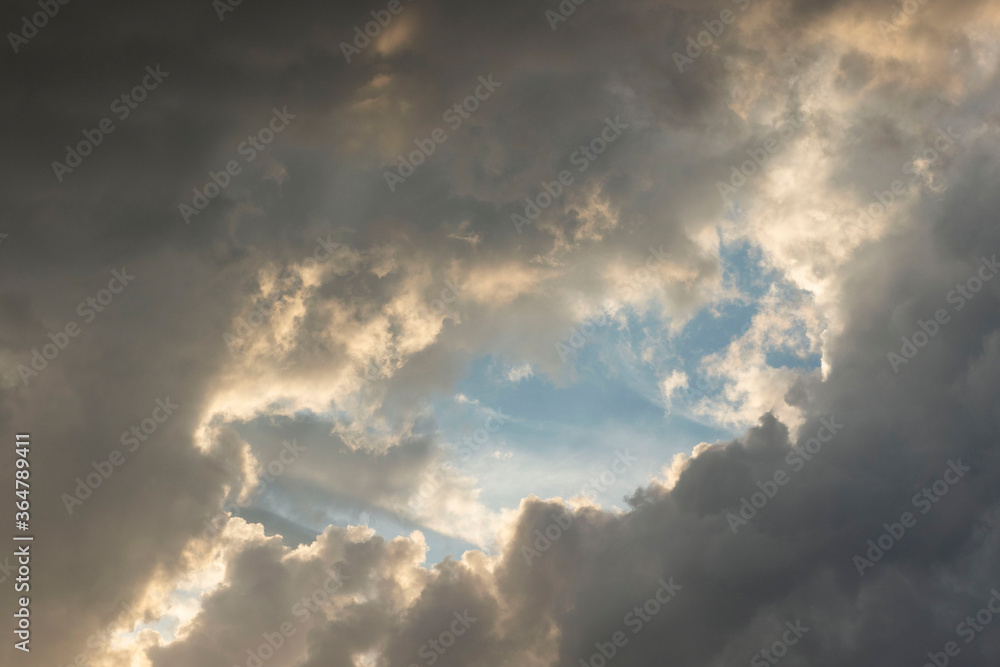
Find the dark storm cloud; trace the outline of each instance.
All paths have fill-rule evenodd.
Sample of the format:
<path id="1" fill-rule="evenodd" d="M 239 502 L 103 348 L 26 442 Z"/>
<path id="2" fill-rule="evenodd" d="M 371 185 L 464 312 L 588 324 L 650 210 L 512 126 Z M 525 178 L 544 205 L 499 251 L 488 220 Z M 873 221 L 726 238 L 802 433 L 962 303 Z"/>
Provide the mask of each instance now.
<path id="1" fill-rule="evenodd" d="M 625 630 L 628 642 L 615 657 L 617 665 L 644 665 L 667 656 L 676 664 L 713 665 L 745 661 L 787 635 L 785 622 L 808 629 L 782 661 L 791 665 L 918 664 L 956 638 L 955 626 L 985 606 L 999 579 L 996 535 L 982 532 L 983 519 L 998 507 L 996 394 L 998 284 L 989 284 L 914 362 L 909 380 L 892 374 L 885 354 L 952 284 L 976 272 L 978 257 L 938 243 L 936 236 L 961 230 L 962 244 L 993 248 L 1000 238 L 980 214 L 996 206 L 996 193 L 986 188 L 956 188 L 906 236 L 886 239 L 883 250 L 893 268 L 861 262 L 849 279 L 867 287 L 866 299 L 851 304 L 833 372 L 826 382 L 807 388 L 810 417 L 797 444 L 802 447 L 826 421 L 844 425 L 806 466 L 790 467 L 788 430 L 768 416 L 741 441 L 713 446 L 693 458 L 671 491 L 653 485 L 634 494 L 631 511 L 619 516 L 579 509 L 566 530 L 545 533 L 565 508 L 558 502 L 525 501 L 516 531 L 493 574 L 484 574 L 476 560 L 442 564 L 414 607 L 378 619 L 331 611 L 332 622 L 313 640 L 308 664 L 349 664 L 348 652 L 363 653 L 389 641 L 384 665 L 406 664 L 425 643 L 446 628 L 449 612 L 468 609 L 479 619 L 474 632 L 455 641 L 455 653 L 442 653 L 441 664 L 464 664 L 470 650 L 482 661 L 513 665 L 553 649 L 550 632 L 559 628 L 553 664 L 574 665 L 590 656 L 617 631 Z M 734 533 L 726 517 L 780 469 L 792 477 L 749 523 Z M 919 519 L 863 576 L 853 561 L 908 510 Z M 913 499 L 949 471 L 949 461 L 971 468 L 938 502 L 918 504 Z M 1000 646 L 988 627 L 960 650 L 972 664 L 989 664 Z M 633 610 L 655 596 L 662 578 L 683 586 L 676 599 L 645 621 Z M 984 151 L 963 160 L 962 182 L 990 179 L 996 168 L 980 173 Z M 349 640 L 346 628 L 375 632 L 384 639 Z M 541 551 L 527 562 L 524 547 Z"/>
<path id="2" fill-rule="evenodd" d="M 38 549 L 33 614 L 40 640 L 29 664 L 66 664 L 118 606 L 193 566 L 183 549 L 217 510 L 232 479 L 226 455 L 201 453 L 195 438 L 233 361 L 222 339 L 255 292 L 262 268 L 299 262 L 328 231 L 361 255 L 365 275 L 328 276 L 308 298 L 290 357 L 304 367 L 323 357 L 335 369 L 353 361 L 315 341 L 331 312 L 352 311 L 362 323 L 376 316 L 428 265 L 425 299 L 433 299 L 452 264 L 464 273 L 485 265 L 504 276 L 544 255 L 566 272 L 544 291 L 498 306 L 490 298 L 464 306 L 468 327 L 449 329 L 387 385 L 384 411 L 392 422 L 405 422 L 428 390 L 446 392 L 469 356 L 486 349 L 556 365 L 552 345 L 574 320 L 564 298 L 581 284 L 594 302 L 608 291 L 590 268 L 622 255 L 638 266 L 650 246 L 666 245 L 694 275 L 694 288 L 669 287 L 670 301 L 689 306 L 701 303 L 696 287 L 717 278 L 717 267 L 691 240 L 722 216 L 713 182 L 731 165 L 730 147 L 764 132 L 734 116 L 727 56 L 744 58 L 767 83 L 788 88 L 766 53 L 783 35 L 753 48 L 730 42 L 678 73 L 670 54 L 729 4 L 586 3 L 553 32 L 539 4 L 412 3 L 398 19 L 413 22 L 411 40 L 389 54 L 369 48 L 348 65 L 338 45 L 379 6 L 360 2 L 262 4 L 247 0 L 220 22 L 210 2 L 125 4 L 71 2 L 1 67 L 10 92 L 0 104 L 5 139 L 0 168 L 7 237 L 0 247 L 0 330 L 5 378 L 0 413 L 6 431 L 32 431 Z M 831 343 L 832 372 L 825 382 L 797 387 L 809 438 L 830 415 L 846 426 L 745 528 L 733 534 L 725 514 L 787 463 L 788 431 L 769 416 L 740 442 L 714 445 L 693 459 L 673 489 L 641 488 L 625 515 L 578 509 L 571 527 L 529 566 L 520 550 L 549 526 L 561 503 L 527 500 L 499 563 L 477 554 L 424 571 L 420 543 L 330 530 L 314 551 L 291 559 L 278 540 L 236 540 L 227 546 L 226 587 L 209 595 L 187 637 L 148 653 L 156 667 L 239 662 L 290 615 L 300 633 L 269 664 L 343 664 L 375 650 L 386 667 L 418 662 L 420 647 L 466 609 L 478 620 L 439 664 L 580 664 L 671 576 L 684 590 L 620 650 L 616 664 L 726 664 L 746 660 L 780 636 L 785 622 L 801 619 L 811 630 L 783 661 L 789 665 L 918 664 L 1000 585 L 995 532 L 982 532 L 982 517 L 997 501 L 998 283 L 991 283 L 897 376 L 885 357 L 1000 245 L 996 223 L 996 124 L 982 121 L 996 97 L 984 92 L 967 106 L 966 130 L 983 132 L 947 160 L 949 190 L 940 198 L 925 197 L 910 229 L 890 236 L 846 268 L 845 330 Z M 870 93 L 873 108 L 857 113 L 855 142 L 836 151 L 846 188 L 855 188 L 891 175 L 922 143 L 896 121 L 914 108 L 918 127 L 929 127 L 952 108 L 922 86 L 904 96 L 889 84 Z M 421 443 L 393 450 L 391 465 L 374 467 L 357 452 L 327 451 L 323 462 L 342 467 L 338 491 L 379 503 L 415 482 L 436 450 Z M 632 125 L 535 229 L 518 236 L 509 215 L 568 164 L 574 151 L 617 114 Z M 910 498 L 960 457 L 973 470 L 862 579 L 851 559 L 912 504 Z M 389 192 L 383 174 L 491 72 L 503 84 L 396 193 Z M 275 107 L 297 117 L 190 226 L 177 209 L 267 123 Z M 123 267 L 137 278 L 25 387 L 15 370 L 39 348 Z M 61 499 L 168 395 L 182 406 L 70 516 Z M 60 183 L 50 165 L 112 113 L 111 104 L 159 64 L 169 75 Z M 322 584 L 334 565 L 348 575 L 340 604 L 313 614 L 308 636 L 291 609 Z M 828 1 L 774 9 L 808 27 L 857 7 Z M 856 54 L 840 60 L 845 96 L 864 87 L 880 66 Z M 961 652 L 969 664 L 995 663 L 1000 644 L 993 625 Z M 617 210 L 616 225 L 594 232 L 580 213 L 595 196 Z M 2 26 L 17 26 L 37 5 L 22 1 L 4 7 Z M 478 244 L 446 237 L 466 221 Z M 975 4 L 963 2 L 950 20 L 957 24 Z"/>

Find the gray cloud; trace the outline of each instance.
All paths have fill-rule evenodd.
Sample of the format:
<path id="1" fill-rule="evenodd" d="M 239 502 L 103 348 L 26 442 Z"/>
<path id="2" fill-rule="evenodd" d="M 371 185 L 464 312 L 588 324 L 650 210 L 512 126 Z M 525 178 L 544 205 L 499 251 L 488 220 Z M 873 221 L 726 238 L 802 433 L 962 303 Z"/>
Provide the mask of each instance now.
<path id="1" fill-rule="evenodd" d="M 865 42 L 885 8 L 841 2 L 756 3 L 716 48 L 679 73 L 670 55 L 730 3 L 603 3 L 591 0 L 553 33 L 539 4 L 407 4 L 396 50 L 369 48 L 348 66 L 337 45 L 376 7 L 361 3 L 242 4 L 221 23 L 209 2 L 141 6 L 71 3 L 1 67 L 11 91 L 0 106 L 7 141 L 0 159 L 8 236 L 0 247 L 0 421 L 8 432 L 31 430 L 36 546 L 32 613 L 38 639 L 28 664 L 68 664 L 128 600 L 146 599 L 152 618 L 159 592 L 186 574 L 218 568 L 223 586 L 207 594 L 183 637 L 166 646 L 142 646 L 154 666 L 238 664 L 285 620 L 299 630 L 267 664 L 348 665 L 365 655 L 382 667 L 424 664 L 418 650 L 466 610 L 478 619 L 437 664 L 577 665 L 624 625 L 624 616 L 671 576 L 684 590 L 614 657 L 617 664 L 719 665 L 748 660 L 798 618 L 811 630 L 782 660 L 788 665 L 917 664 L 954 637 L 954 628 L 1000 585 L 995 524 L 987 523 L 997 504 L 998 285 L 990 282 L 897 376 L 885 357 L 996 249 L 996 81 L 967 25 L 996 19 L 986 3 L 928 4 L 896 41 Z M 783 210 L 796 211 L 794 196 L 844 194 L 865 204 L 928 145 L 930 131 L 954 123 L 964 140 L 927 171 L 931 183 L 896 209 L 894 226 L 842 260 L 821 256 L 840 242 L 838 225 L 767 259 L 790 274 L 796 251 L 815 276 L 830 277 L 838 325 L 824 352 L 829 374 L 801 379 L 787 397 L 804 413 L 799 437 L 770 414 L 740 439 L 699 449 L 670 488 L 656 481 L 635 491 L 624 514 L 573 507 L 573 525 L 529 566 L 521 552 L 565 501 L 525 499 L 494 556 L 474 552 L 425 568 L 422 537 L 386 539 L 359 528 L 332 528 L 294 550 L 240 522 L 204 551 L 190 547 L 207 521 L 246 478 L 247 450 L 265 463 L 283 438 L 310 443 L 309 457 L 277 482 L 298 510 L 260 522 L 281 527 L 334 498 L 383 510 L 408 496 L 443 452 L 422 412 L 430 399 L 451 393 L 467 362 L 485 352 L 532 364 L 559 383 L 570 379 L 553 346 L 589 310 L 615 298 L 616 267 L 634 271 L 653 246 L 671 253 L 676 274 L 654 282 L 656 306 L 680 321 L 717 297 L 721 269 L 703 240 L 727 214 L 715 188 L 735 159 L 773 133 L 775 116 L 800 108 L 804 76 L 823 57 L 837 63 L 829 79 L 835 99 L 782 155 L 817 141 L 829 169 L 822 191 L 787 193 Z M 599 132 L 606 117 L 620 116 L 631 126 L 532 227 L 518 235 L 509 218 Z M 960 457 L 973 470 L 862 578 L 851 559 L 912 505 L 911 497 Z M 275 105 L 298 117 L 205 211 L 186 226 L 177 208 L 266 123 Z M 393 194 L 382 172 L 443 122 L 442 113 L 491 72 L 504 84 Z M 845 429 L 735 535 L 725 517 L 832 414 Z M 60 499 L 168 394 L 182 407 L 70 516 Z M 110 104 L 159 62 L 170 76 L 60 184 L 50 165 L 110 112 Z M 27 386 L 16 370 L 58 330 L 123 266 L 137 278 Z M 278 314 L 253 337 L 261 346 L 233 356 L 222 337 L 268 288 L 267 276 L 289 265 L 300 275 Z M 302 623 L 292 607 L 327 581 L 330 567 L 346 575 L 345 584 Z M 320 234 L 349 248 L 314 277 L 302 265 Z M 995 663 L 1000 643 L 991 625 L 961 652 L 966 665 Z M 428 310 L 447 280 L 458 280 L 463 292 L 444 322 Z M 793 226 L 774 218 L 746 234 L 785 243 Z M 4 25 L 15 26 L 35 5 L 23 1 L 3 9 Z M 770 198 L 773 184 L 761 178 L 746 193 Z M 354 383 L 368 363 L 380 368 L 375 382 Z M 447 490 L 470 503 L 461 484 Z M 289 417 L 315 407 L 310 421 Z"/>

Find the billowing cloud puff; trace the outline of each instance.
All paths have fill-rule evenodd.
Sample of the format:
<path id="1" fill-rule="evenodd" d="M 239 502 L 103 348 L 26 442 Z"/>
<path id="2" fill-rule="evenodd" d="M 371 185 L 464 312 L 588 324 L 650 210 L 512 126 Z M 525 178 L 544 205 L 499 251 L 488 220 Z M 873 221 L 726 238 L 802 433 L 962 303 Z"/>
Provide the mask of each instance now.
<path id="1" fill-rule="evenodd" d="M 11 136 L 0 158 L 7 225 L 0 249 L 0 425 L 32 436 L 32 654 L 2 649 L 26 664 L 356 666 L 681 664 L 915 665 L 942 654 L 979 666 L 1000 657 L 998 540 L 999 252 L 996 7 L 988 3 L 725 2 L 527 3 L 220 3 L 63 5 L 34 32 L 25 27 L 38 7 L 22 3 L 2 11 L 16 38 L 2 66 L 12 89 L 0 111 Z M 647 473 L 621 503 L 530 488 L 576 475 L 570 450 L 590 442 L 526 415 L 550 392 L 575 391 L 599 366 L 585 354 L 601 343 L 652 376 L 650 396 L 665 443 L 645 450 Z M 528 392 L 515 408 L 462 393 L 486 358 L 503 388 Z M 711 349 L 691 328 L 722 320 L 730 308 L 747 308 L 746 323 Z M 464 437 L 513 472 L 509 485 L 488 484 L 476 457 L 459 461 Z M 525 456 L 528 426 L 552 440 L 551 451 Z M 474 411 L 466 433 L 445 424 L 453 404 Z M 718 439 L 694 429 L 706 423 L 742 432 Z M 451 556 L 429 559 L 432 541 L 446 539 Z M 646 413 L 610 405 L 638 426 Z M 570 392 L 582 423 L 592 405 Z M 9 619 L 17 600 L 4 595 L 0 610 Z M 15 452 L 7 448 L 0 469 L 14 470 Z"/>

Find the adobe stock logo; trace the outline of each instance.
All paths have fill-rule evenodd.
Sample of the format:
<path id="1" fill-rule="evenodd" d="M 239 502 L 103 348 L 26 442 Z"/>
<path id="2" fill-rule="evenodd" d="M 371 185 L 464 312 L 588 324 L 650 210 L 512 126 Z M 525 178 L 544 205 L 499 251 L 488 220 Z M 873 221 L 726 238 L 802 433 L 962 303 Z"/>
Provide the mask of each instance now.
<path id="1" fill-rule="evenodd" d="M 666 581 L 662 578 L 658 580 L 659 588 L 641 605 L 637 605 L 623 617 L 622 623 L 631 630 L 633 635 L 637 634 L 653 620 L 677 595 L 684 587 L 674 583 L 672 576 Z M 594 646 L 597 650 L 586 659 L 580 657 L 579 662 L 580 667 L 605 667 L 617 654 L 618 650 L 625 647 L 629 643 L 629 638 L 623 630 L 618 630 L 609 637 L 610 641 L 604 642 L 596 642 Z"/>
<path id="2" fill-rule="evenodd" d="M 904 0 L 900 3 L 893 2 L 892 6 L 894 11 L 889 21 L 884 20 L 879 20 L 877 24 L 883 37 L 887 37 L 891 32 L 900 32 L 903 28 L 908 27 L 912 18 L 928 0 Z"/>
<path id="3" fill-rule="evenodd" d="M 735 22 L 737 15 L 729 9 L 723 9 L 720 13 L 718 19 L 702 21 L 707 30 L 703 30 L 695 36 L 689 36 L 687 40 L 686 56 L 678 51 L 673 52 L 672 57 L 679 72 L 683 73 L 685 66 L 692 64 L 698 58 L 722 36 L 727 26 Z M 733 4 L 737 4 L 741 11 L 745 11 L 751 4 L 751 0 L 731 0 Z"/>
<path id="4" fill-rule="evenodd" d="M 451 647 L 455 644 L 457 638 L 465 634 L 478 619 L 471 616 L 469 610 L 465 609 L 462 613 L 453 612 L 454 621 L 451 622 L 449 628 L 441 632 L 436 639 L 430 639 L 418 649 L 418 656 L 424 659 L 427 666 L 432 665 Z M 408 667 L 419 667 L 417 663 L 411 663 Z"/>
<path id="5" fill-rule="evenodd" d="M 415 495 L 411 495 L 406 505 L 396 504 L 394 512 L 401 523 L 416 520 L 425 504 L 439 490 L 443 487 L 448 476 L 461 474 L 459 469 L 449 461 L 445 461 L 436 469 L 427 475 L 424 480 L 415 490 Z M 460 454 L 463 462 L 468 462 L 478 452 L 492 442 L 492 434 L 497 433 L 511 417 L 503 415 L 502 410 L 498 410 L 494 413 L 491 409 L 482 426 L 473 430 L 471 436 L 463 436 L 463 445 L 456 447 L 456 452 Z"/>
<path id="6" fill-rule="evenodd" d="M 234 504 L 226 500 L 219 512 L 203 523 L 204 529 L 200 536 L 203 541 L 210 541 L 224 530 L 229 520 L 230 513 L 234 516 L 240 516 L 240 510 L 250 507 L 253 501 L 265 489 L 284 473 L 286 469 L 296 462 L 308 448 L 299 445 L 294 437 L 291 442 L 283 441 L 281 450 L 277 456 L 262 467 L 257 483 L 248 493 L 237 498 Z"/>
<path id="7" fill-rule="evenodd" d="M 898 374 L 901 367 L 917 356 L 919 350 L 927 346 L 939 332 L 943 326 L 951 321 L 951 316 L 946 309 L 940 307 L 928 321 L 917 320 L 918 327 L 909 337 L 905 336 L 901 337 L 901 345 L 898 352 L 891 351 L 886 355 L 894 373 Z M 963 283 L 958 284 L 945 295 L 945 301 L 953 306 L 954 313 L 962 310 L 984 287 L 986 283 L 992 280 L 1000 271 L 1000 265 L 995 254 L 990 259 L 981 256 L 981 262 L 976 272 Z"/>
<path id="8" fill-rule="evenodd" d="M 553 521 L 543 531 L 536 529 L 535 533 L 534 550 L 529 544 L 522 544 L 521 551 L 526 563 L 530 567 L 534 558 L 539 558 L 545 552 L 549 550 L 554 542 L 558 540 L 573 524 L 572 512 L 564 511 L 559 514 L 549 514 Z"/>
<path id="9" fill-rule="evenodd" d="M 208 175 L 209 181 L 200 190 L 196 186 L 192 191 L 193 195 L 190 203 L 180 203 L 178 209 L 186 224 L 190 224 L 191 220 L 207 208 L 213 200 L 222 193 L 242 171 L 243 167 L 237 159 L 231 159 L 217 172 L 209 171 Z M 245 163 L 249 164 L 275 140 L 278 134 L 288 127 L 291 120 L 298 116 L 288 112 L 286 106 L 279 110 L 275 106 L 272 110 L 272 116 L 267 125 L 250 135 L 238 145 L 236 153 L 244 157 Z"/>
<path id="10" fill-rule="evenodd" d="M 120 449 L 112 450 L 106 460 L 92 462 L 93 471 L 83 478 L 78 477 L 74 480 L 78 483 L 73 494 L 64 493 L 61 497 L 68 514 L 72 514 L 75 506 L 80 506 L 107 480 L 112 476 L 116 469 L 125 463 L 126 457 Z M 164 399 L 157 399 L 149 417 L 145 418 L 137 425 L 133 425 L 130 430 L 122 433 L 120 441 L 123 445 L 131 445 L 128 452 L 134 452 L 158 430 L 160 424 L 164 423 L 181 406 L 172 402 L 169 396 Z"/>
<path id="11" fill-rule="evenodd" d="M 65 175 L 71 173 L 83 163 L 83 159 L 92 154 L 95 150 L 116 128 L 111 117 L 103 117 L 94 129 L 81 131 L 83 138 L 74 145 L 66 145 L 64 162 L 52 161 L 51 165 L 58 182 L 63 182 Z M 143 79 L 127 92 L 115 98 L 109 105 L 109 111 L 117 116 L 120 121 L 124 121 L 170 74 L 161 70 L 161 65 L 157 64 L 155 68 L 147 65 Z"/>
<path id="12" fill-rule="evenodd" d="M 1000 615 L 1000 592 L 995 587 L 990 591 L 991 595 L 983 606 L 973 615 L 966 616 L 955 628 L 955 634 L 963 638 L 965 644 L 970 644 L 977 638 L 978 634 L 984 632 L 996 615 Z M 923 667 L 945 667 L 951 662 L 950 658 L 956 657 L 961 653 L 961 649 L 956 641 L 949 641 L 942 648 L 942 652 L 927 652 L 928 661 L 924 663 Z"/>
<path id="13" fill-rule="evenodd" d="M 224 22 L 226 13 L 234 12 L 236 7 L 240 5 L 243 0 L 213 0 L 212 6 L 215 10 L 220 22 Z"/>
<path id="14" fill-rule="evenodd" d="M 43 345 L 40 352 L 36 347 L 31 350 L 32 355 L 28 365 L 20 364 L 17 370 L 25 386 L 29 385 L 29 379 L 36 377 L 49 366 L 70 343 L 70 339 L 79 335 L 83 328 L 74 320 L 70 320 L 57 332 L 47 334 L 51 342 Z M 93 322 L 97 315 L 110 305 L 116 295 L 121 293 L 136 278 L 123 269 L 111 271 L 112 277 L 106 289 L 99 290 L 94 297 L 89 297 L 79 303 L 76 310 L 77 314 L 84 318 L 85 325 Z M 117 281 L 118 289 L 114 288 Z"/>
<path id="15" fill-rule="evenodd" d="M 415 148 L 408 155 L 398 154 L 398 163 L 394 170 L 384 170 L 383 175 L 391 192 L 395 192 L 396 187 L 404 182 L 436 152 L 438 146 L 446 142 L 449 136 L 443 128 L 437 127 L 430 132 L 429 136 L 423 139 L 414 139 Z M 472 93 L 442 112 L 442 120 L 448 124 L 452 131 L 457 131 L 503 84 L 495 79 L 491 73 L 485 76 L 480 75 L 477 80 L 477 84 Z"/>
<path id="16" fill-rule="evenodd" d="M 801 621 L 797 619 L 794 624 L 789 621 L 785 623 L 786 630 L 780 639 L 773 642 L 769 649 L 762 649 L 759 653 L 754 655 L 750 662 L 751 667 L 764 667 L 775 664 L 788 653 L 790 647 L 796 645 L 804 635 L 811 629 L 802 625 Z"/>
<path id="17" fill-rule="evenodd" d="M 394 17 L 402 12 L 404 8 L 399 0 L 390 0 L 386 10 L 371 10 L 370 14 L 375 20 L 367 22 L 364 26 L 364 30 L 359 26 L 355 26 L 354 33 L 353 45 L 342 41 L 339 46 L 348 64 L 350 64 L 352 55 L 360 55 L 363 50 L 373 42 L 392 21 Z"/>
<path id="18" fill-rule="evenodd" d="M 524 214 L 511 214 L 511 220 L 518 234 L 522 234 L 522 227 L 532 224 L 563 194 L 564 189 L 574 182 L 574 177 L 569 170 L 562 170 L 552 182 L 541 181 L 539 188 L 544 190 L 533 199 L 529 197 L 524 198 Z M 598 135 L 585 144 L 581 144 L 570 156 L 570 163 L 577 167 L 578 174 L 585 172 L 623 133 L 631 125 L 620 122 L 620 116 L 616 115 L 613 121 L 610 117 L 605 118 L 605 126 Z"/>
<path id="19" fill-rule="evenodd" d="M 778 137 L 770 136 L 761 144 L 753 148 L 746 149 L 745 153 L 750 158 L 737 165 L 733 163 L 730 167 L 730 175 L 728 183 L 721 181 L 716 181 L 716 187 L 724 204 L 733 204 L 732 196 L 747 184 L 753 175 L 764 170 L 770 159 L 780 153 L 787 142 L 791 141 L 797 131 L 806 125 L 814 111 L 807 105 L 802 105 L 798 111 L 786 113 L 781 125 L 776 130 Z M 820 98 L 825 97 L 816 86 L 811 86 L 805 91 Z"/>
<path id="20" fill-rule="evenodd" d="M 448 280 L 444 280 L 445 289 L 441 291 L 439 299 L 434 299 L 430 304 L 430 310 L 436 315 L 441 316 L 446 314 L 448 310 L 448 305 L 457 301 L 461 294 L 460 287 L 456 284 Z"/>
<path id="21" fill-rule="evenodd" d="M 287 267 L 276 280 L 276 287 L 270 295 L 258 301 L 253 309 L 246 317 L 235 318 L 235 333 L 224 332 L 222 338 L 230 352 L 234 353 L 241 349 L 253 336 L 256 330 L 263 326 L 274 314 L 284 296 L 285 290 L 291 289 L 299 277 L 299 273 Z M 300 265 L 309 272 L 329 260 L 341 245 L 332 241 L 331 234 L 324 240 L 321 236 L 317 237 L 317 243 L 314 247 L 312 255 L 306 257 Z"/>
<path id="22" fill-rule="evenodd" d="M 855 555 L 852 560 L 860 577 L 865 576 L 865 570 L 873 567 L 904 537 L 908 529 L 912 529 L 917 525 L 919 517 L 910 512 L 903 512 L 896 523 L 883 523 L 884 532 L 876 538 L 867 542 L 868 550 L 862 555 Z M 912 497 L 911 502 L 914 508 L 920 508 L 920 515 L 927 514 L 948 493 L 952 486 L 957 484 L 971 468 L 962 464 L 960 457 L 955 461 L 948 461 L 948 467 L 939 479 L 924 488 Z"/>
<path id="23" fill-rule="evenodd" d="M 910 184 L 916 184 L 925 172 L 953 148 L 956 144 L 956 140 L 963 137 L 948 125 L 947 132 L 938 128 L 930 141 L 932 145 L 920 153 L 913 155 L 910 160 L 900 165 L 900 172 L 910 176 Z M 901 179 L 895 179 L 885 191 L 872 191 L 875 200 L 857 210 L 857 220 L 852 227 L 865 230 L 886 215 L 909 190 L 909 185 Z"/>
<path id="24" fill-rule="evenodd" d="M 781 487 L 789 484 L 790 476 L 783 468 L 774 472 L 772 479 L 764 482 L 757 481 L 756 485 L 760 490 L 747 497 L 743 497 L 737 514 L 731 511 L 726 514 L 727 522 L 735 535 L 739 527 L 747 525 L 777 494 Z M 785 462 L 792 467 L 792 472 L 798 473 L 805 467 L 805 463 L 812 460 L 821 450 L 823 445 L 832 441 L 838 432 L 843 428 L 843 424 L 837 423 L 835 417 L 820 419 L 821 425 L 815 436 L 810 438 L 802 445 L 793 445 L 785 458 Z"/>
<path id="25" fill-rule="evenodd" d="M 39 0 L 38 5 L 42 11 L 35 12 L 30 18 L 26 15 L 22 19 L 20 33 L 8 32 L 7 36 L 15 54 L 19 53 L 20 46 L 27 44 L 30 39 L 37 35 L 39 30 L 48 24 L 49 19 L 54 17 L 60 12 L 60 5 L 67 5 L 71 0 Z"/>
<path id="26" fill-rule="evenodd" d="M 575 12 L 578 6 L 582 5 L 588 0 L 562 0 L 557 8 L 558 12 L 554 11 L 550 9 L 545 11 L 545 17 L 549 24 L 552 31 L 556 30 L 559 23 L 567 21 Z"/>

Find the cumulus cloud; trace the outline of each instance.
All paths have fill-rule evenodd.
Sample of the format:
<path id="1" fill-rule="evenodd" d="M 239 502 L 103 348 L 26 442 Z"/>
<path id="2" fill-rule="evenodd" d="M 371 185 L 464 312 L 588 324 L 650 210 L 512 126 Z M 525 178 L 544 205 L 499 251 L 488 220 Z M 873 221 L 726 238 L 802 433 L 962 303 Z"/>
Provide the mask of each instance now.
<path id="1" fill-rule="evenodd" d="M 798 620 L 810 629 L 782 660 L 789 665 L 918 664 L 945 645 L 1000 585 L 997 527 L 1000 286 L 977 273 L 998 251 L 997 7 L 983 2 L 924 4 L 905 21 L 888 7 L 835 1 L 637 2 L 583 4 L 553 31 L 539 4 L 410 3 L 378 40 L 348 63 L 340 46 L 383 7 L 358 3 L 239 4 L 220 21 L 211 2 L 154 6 L 67 5 L 1 66 L 13 90 L 0 111 L 11 136 L 2 155 L 8 235 L 0 246 L 0 421 L 8 433 L 31 431 L 34 543 L 32 617 L 36 635 L 28 664 L 173 665 L 243 664 L 270 645 L 269 665 L 444 665 L 580 665 L 623 631 L 614 663 L 712 665 L 749 661 Z M 434 406 L 457 395 L 478 360 L 493 358 L 505 386 L 565 389 L 580 380 L 582 368 L 561 358 L 557 344 L 598 314 L 626 333 L 638 318 L 653 318 L 674 344 L 697 315 L 751 303 L 749 322 L 716 352 L 694 347 L 695 368 L 723 386 L 688 408 L 692 414 L 745 433 L 667 453 L 621 511 L 575 497 L 500 499 L 466 468 L 442 474 L 452 455 Z M 59 182 L 51 167 L 113 111 L 109 105 L 159 63 L 170 75 Z M 372 524 L 418 497 L 422 503 L 402 535 L 380 535 L 377 525 L 335 525 L 337 511 L 361 509 Z M 179 210 L 231 160 L 244 168 L 189 224 Z M 693 373 L 644 355 L 656 372 L 657 400 L 668 405 L 693 382 Z M 448 138 L 391 191 L 384 176 L 439 127 Z M 754 264 L 770 285 L 732 283 L 725 248 L 755 247 Z M 266 127 L 275 107 L 295 115 L 273 143 L 246 162 L 240 144 Z M 20 369 L 72 320 L 81 330 L 26 383 Z M 994 625 L 960 648 L 965 664 L 992 665 L 1000 654 Z M 673 58 L 725 11 L 736 17 L 680 72 Z M 125 438 L 167 396 L 181 406 L 131 452 Z M 941 308 L 950 315 L 900 368 L 888 359 Z M 81 309 L 119 269 L 136 280 L 89 318 Z M 969 469 L 927 508 L 913 500 L 959 462 Z M 462 538 L 476 548 L 429 562 L 431 534 Z M 500 84 L 456 125 L 449 115 L 490 75 Z M 917 520 L 876 559 L 870 548 L 908 510 Z M 117 450 L 129 453 L 88 495 L 77 490 Z M 518 464 L 508 433 L 489 454 Z M 11 27 L 36 8 L 22 3 L 2 10 Z M 597 154 L 609 118 L 628 125 Z M 952 290 L 979 284 L 958 309 Z M 511 219 L 544 208 L 521 229 Z M 307 448 L 290 461 L 283 441 Z M 87 495 L 70 513 L 64 494 Z M 0 608 L 9 619 L 16 600 L 4 595 Z M 667 605 L 656 593 L 679 586 Z M 88 641 L 108 627 L 114 640 Z"/>

